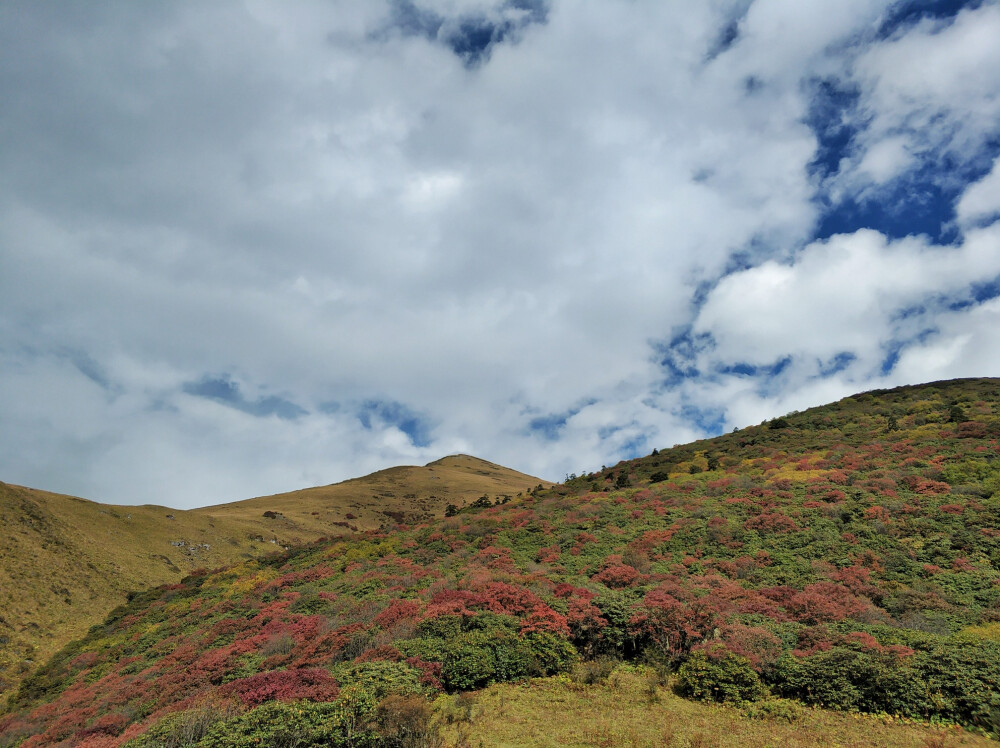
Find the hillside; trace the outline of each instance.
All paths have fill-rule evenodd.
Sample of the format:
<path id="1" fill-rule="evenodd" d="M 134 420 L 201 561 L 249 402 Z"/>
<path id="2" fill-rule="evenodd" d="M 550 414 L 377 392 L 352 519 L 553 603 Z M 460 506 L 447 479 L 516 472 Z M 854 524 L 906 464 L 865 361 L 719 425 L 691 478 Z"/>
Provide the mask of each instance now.
<path id="1" fill-rule="evenodd" d="M 0 609 L 0 695 L 23 674 L 101 620 L 132 591 L 179 580 L 196 568 L 214 568 L 271 553 L 277 548 L 361 530 L 376 529 L 384 524 L 443 515 L 448 503 L 463 507 L 485 494 L 495 501 L 541 484 L 540 480 L 467 455 L 454 455 L 421 467 L 396 467 L 329 486 L 187 511 L 155 506 L 113 506 L 0 482 L 0 529 L 6 541 L 0 545 L 0 584 L 4 601 Z"/>
<path id="2" fill-rule="evenodd" d="M 370 475 L 327 486 L 306 489 L 193 510 L 197 514 L 258 523 L 262 531 L 281 531 L 284 537 L 303 541 L 330 534 L 338 528 L 376 529 L 387 522 L 415 523 L 441 516 L 450 503 L 461 509 L 485 494 L 494 501 L 512 497 L 540 485 L 549 486 L 549 482 L 467 455 L 451 455 L 421 467 L 403 466 L 386 469 Z M 263 522 L 264 512 L 280 515 Z"/>
<path id="3" fill-rule="evenodd" d="M 901 728 L 886 745 L 954 745 L 976 742 L 967 731 L 997 736 L 1000 718 L 1000 380 L 980 378 L 863 394 L 709 440 L 660 451 L 489 507 L 473 505 L 454 516 L 338 539 L 187 577 L 183 582 L 136 595 L 24 681 L 0 722 L 1 746 L 84 745 L 88 746 L 419 745 L 436 723 L 455 746 L 474 734 L 496 742 L 542 703 L 563 704 L 584 718 L 605 717 L 579 744 L 613 745 L 617 702 L 623 719 L 637 720 L 634 745 L 733 745 L 744 719 L 764 719 L 772 744 L 782 741 L 782 722 L 794 722 L 796 734 L 830 744 L 820 725 L 857 745 L 876 730 L 855 730 L 814 707 L 965 726 L 943 737 L 925 727 Z M 501 682 L 564 674 L 523 691 L 489 691 L 476 701 L 463 693 Z M 579 728 L 536 713 L 538 739 L 557 744 L 559 729 Z M 670 691 L 694 700 L 729 704 L 718 712 L 678 707 Z M 678 714 L 676 729 L 648 739 L 642 730 Z M 649 702 L 650 717 L 632 708 L 640 695 Z M 501 714 L 475 717 L 477 710 L 492 703 Z"/>

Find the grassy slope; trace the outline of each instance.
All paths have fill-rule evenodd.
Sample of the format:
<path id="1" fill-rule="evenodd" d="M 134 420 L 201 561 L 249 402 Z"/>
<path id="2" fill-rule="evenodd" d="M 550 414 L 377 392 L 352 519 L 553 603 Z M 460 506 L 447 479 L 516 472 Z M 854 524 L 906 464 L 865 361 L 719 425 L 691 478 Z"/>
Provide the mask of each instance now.
<path id="1" fill-rule="evenodd" d="M 968 380 L 863 395 L 716 438 L 660 452 L 497 506 L 400 530 L 348 538 L 213 572 L 136 598 L 24 682 L 16 713 L 0 719 L 0 731 L 28 737 L 26 748 L 101 733 L 103 746 L 116 746 L 159 724 L 174 710 L 220 699 L 245 710 L 267 694 L 306 697 L 340 683 L 342 699 L 314 709 L 359 710 L 357 669 L 378 665 L 402 684 L 422 674 L 456 691 L 566 668 L 570 643 L 580 652 L 691 663 L 705 651 L 741 654 L 741 674 L 753 663 L 773 692 L 851 710 L 890 708 L 997 731 L 1000 697 L 1000 380 Z M 676 702 L 663 694 L 668 709 L 681 715 L 675 745 L 721 745 L 729 733 L 757 734 L 729 711 Z M 547 718 L 557 703 L 582 716 L 594 745 L 629 744 L 600 734 L 601 717 L 573 694 L 543 689 L 537 703 L 530 697 L 519 706 L 556 730 L 559 720 Z M 847 721 L 828 715 L 786 734 L 847 730 L 843 745 L 859 744 Z M 598 689 L 587 701 L 613 712 L 617 699 Z M 645 722 L 630 695 L 617 711 Z M 936 737 L 926 733 L 884 744 L 916 744 Z"/>
<path id="2" fill-rule="evenodd" d="M 469 717 L 441 727 L 444 748 L 467 746 L 498 748 L 581 748 L 585 746 L 616 748 L 742 748 L 746 746 L 781 748 L 957 748 L 961 746 L 997 746 L 992 740 L 957 729 L 906 723 L 885 715 L 846 714 L 819 709 L 806 709 L 784 702 L 787 713 L 784 717 L 754 716 L 752 710 L 685 700 L 656 683 L 655 674 L 622 668 L 601 685 L 579 685 L 564 676 L 535 680 L 527 684 L 497 684 L 482 692 L 460 717 Z M 445 699 L 438 712 L 452 716 L 458 710 Z"/>
<path id="3" fill-rule="evenodd" d="M 485 493 L 492 498 L 516 494 L 540 483 L 536 478 L 469 456 L 457 454 L 421 467 L 395 467 L 333 485 L 188 511 L 156 506 L 114 506 L 38 490 L 0 483 L 0 529 L 6 541 L 0 545 L 0 585 L 4 600 L 0 608 L 0 694 L 33 666 L 104 618 L 110 610 L 124 601 L 127 592 L 179 580 L 195 568 L 214 568 L 272 552 L 277 548 L 359 530 L 369 530 L 394 521 L 391 515 L 408 520 L 441 516 L 449 502 L 463 507 Z M 262 516 L 265 510 L 279 511 L 283 516 L 271 520 Z"/>
<path id="4" fill-rule="evenodd" d="M 387 522 L 400 521 L 410 524 L 441 516 L 449 503 L 463 508 L 482 495 L 495 499 L 527 491 L 540 484 L 548 486 L 547 482 L 468 455 L 452 455 L 422 467 L 408 466 L 394 467 L 368 476 L 339 483 L 194 510 L 195 513 L 242 520 L 255 523 L 265 533 L 280 528 L 284 537 L 311 540 L 347 525 L 360 529 L 376 529 Z M 283 517 L 267 520 L 262 519 L 264 511 L 278 512 Z"/>

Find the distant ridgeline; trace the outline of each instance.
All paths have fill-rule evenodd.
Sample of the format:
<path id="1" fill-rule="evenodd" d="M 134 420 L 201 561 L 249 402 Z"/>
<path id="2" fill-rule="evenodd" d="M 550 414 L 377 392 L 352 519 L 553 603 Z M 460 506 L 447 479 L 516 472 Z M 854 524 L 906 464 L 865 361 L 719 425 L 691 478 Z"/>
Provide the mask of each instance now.
<path id="1" fill-rule="evenodd" d="M 695 698 L 741 703 L 779 696 L 834 709 L 884 712 L 959 724 L 995 735 L 1000 721 L 1000 379 L 945 382 L 869 393 L 608 468 L 492 507 L 467 507 L 448 517 L 297 549 L 273 557 L 189 576 L 182 582 L 137 595 L 23 682 L 0 721 L 0 746 L 86 745 L 95 746 L 404 745 L 421 727 L 427 697 L 570 669 L 578 660 L 606 657 L 647 661 L 670 673 L 679 692 Z"/>

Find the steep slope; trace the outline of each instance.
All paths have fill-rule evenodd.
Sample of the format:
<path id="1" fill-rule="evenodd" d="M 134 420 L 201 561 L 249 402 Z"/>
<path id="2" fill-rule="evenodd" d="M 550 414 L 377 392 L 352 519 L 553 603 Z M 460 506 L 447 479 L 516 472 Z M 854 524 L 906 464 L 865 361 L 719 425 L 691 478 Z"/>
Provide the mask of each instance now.
<path id="1" fill-rule="evenodd" d="M 179 580 L 194 569 L 219 567 L 273 552 L 277 548 L 421 517 L 442 516 L 449 502 L 462 507 L 486 494 L 493 502 L 543 483 L 537 479 L 469 456 L 455 455 L 421 467 L 396 467 L 330 486 L 188 511 L 156 506 L 116 506 L 0 483 L 0 529 L 6 542 L 0 545 L 0 694 L 33 667 L 106 616 L 111 609 L 125 601 L 127 592 Z"/>
<path id="2" fill-rule="evenodd" d="M 865 394 L 713 439 L 665 450 L 488 508 L 471 507 L 452 517 L 325 543 L 187 578 L 184 582 L 138 595 L 24 681 L 0 726 L 8 745 L 164 745 L 181 738 L 205 747 L 269 744 L 397 745 L 426 727 L 425 696 L 568 670 L 583 657 L 648 662 L 682 693 L 697 699 L 760 704 L 763 715 L 790 708 L 774 695 L 836 710 L 895 713 L 997 734 L 1000 722 L 1000 380 L 966 380 Z"/>

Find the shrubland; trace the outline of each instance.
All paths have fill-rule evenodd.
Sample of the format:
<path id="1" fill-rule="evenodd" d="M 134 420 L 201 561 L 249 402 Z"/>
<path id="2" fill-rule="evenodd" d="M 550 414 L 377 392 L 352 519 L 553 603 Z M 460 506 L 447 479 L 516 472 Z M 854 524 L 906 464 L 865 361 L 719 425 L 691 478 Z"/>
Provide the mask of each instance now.
<path id="1" fill-rule="evenodd" d="M 181 582 L 137 594 L 23 681 L 0 720 L 0 746 L 83 745 L 87 746 L 430 745 L 436 724 L 460 724 L 464 694 L 501 683 L 571 673 L 581 682 L 601 682 L 623 662 L 658 675 L 649 693 L 668 688 L 689 699 L 727 705 L 770 720 L 816 707 L 948 725 L 995 737 L 1000 723 L 1000 381 L 962 380 L 860 395 L 705 441 L 668 449 L 530 492 L 505 504 L 464 508 L 449 517 L 304 546 L 264 559 L 193 573 Z"/>

